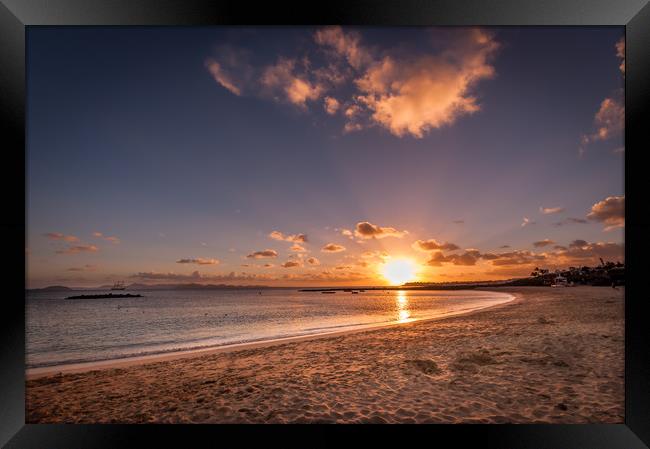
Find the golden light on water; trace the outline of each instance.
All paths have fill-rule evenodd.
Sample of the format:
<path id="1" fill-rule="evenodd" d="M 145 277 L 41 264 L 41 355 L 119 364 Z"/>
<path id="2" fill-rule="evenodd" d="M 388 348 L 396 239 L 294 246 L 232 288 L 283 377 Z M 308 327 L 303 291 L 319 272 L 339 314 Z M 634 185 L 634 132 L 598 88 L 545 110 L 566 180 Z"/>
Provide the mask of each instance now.
<path id="1" fill-rule="evenodd" d="M 416 279 L 416 265 L 413 261 L 406 259 L 396 259 L 388 262 L 382 267 L 381 272 L 382 276 L 388 280 L 393 285 L 400 285 Z"/>
<path id="2" fill-rule="evenodd" d="M 397 291 L 397 298 L 398 320 L 400 322 L 404 322 L 409 321 L 411 313 L 408 309 L 408 300 L 405 292 L 401 291 Z"/>

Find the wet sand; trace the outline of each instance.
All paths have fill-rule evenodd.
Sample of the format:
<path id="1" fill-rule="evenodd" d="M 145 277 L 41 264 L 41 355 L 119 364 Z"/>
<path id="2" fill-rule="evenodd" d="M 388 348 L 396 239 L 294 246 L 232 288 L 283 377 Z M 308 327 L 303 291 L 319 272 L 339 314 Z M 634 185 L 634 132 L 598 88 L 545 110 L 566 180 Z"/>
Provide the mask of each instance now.
<path id="1" fill-rule="evenodd" d="M 264 345 L 78 373 L 45 376 L 26 380 L 26 419 L 28 423 L 298 423 L 304 422 L 377 423 L 623 423 L 624 403 L 624 290 L 601 287 L 578 287 L 562 289 L 527 287 L 491 289 L 515 294 L 519 300 L 501 306 L 441 320 L 416 322 L 366 331 Z"/>

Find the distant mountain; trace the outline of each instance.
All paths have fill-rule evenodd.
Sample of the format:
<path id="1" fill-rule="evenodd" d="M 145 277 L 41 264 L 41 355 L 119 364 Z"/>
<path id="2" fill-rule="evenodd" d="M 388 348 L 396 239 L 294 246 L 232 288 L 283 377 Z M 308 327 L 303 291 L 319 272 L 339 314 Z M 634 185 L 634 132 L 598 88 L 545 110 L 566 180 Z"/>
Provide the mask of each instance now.
<path id="1" fill-rule="evenodd" d="M 127 286 L 127 290 L 211 290 L 234 289 L 252 289 L 269 288 L 268 286 L 260 285 L 240 285 L 218 284 L 200 284 L 196 283 L 176 284 L 146 284 L 134 283 Z"/>
<path id="2" fill-rule="evenodd" d="M 33 291 L 70 291 L 74 289 L 64 286 L 56 285 L 54 286 L 50 286 L 42 288 L 30 289 L 28 290 Z"/>

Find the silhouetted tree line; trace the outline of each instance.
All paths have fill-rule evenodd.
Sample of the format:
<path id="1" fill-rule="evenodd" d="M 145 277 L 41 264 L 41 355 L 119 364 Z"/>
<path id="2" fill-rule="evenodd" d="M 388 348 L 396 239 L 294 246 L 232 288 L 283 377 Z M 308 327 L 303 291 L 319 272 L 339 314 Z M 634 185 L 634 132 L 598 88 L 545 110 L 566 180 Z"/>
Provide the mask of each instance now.
<path id="1" fill-rule="evenodd" d="M 556 277 L 560 275 L 566 278 L 568 282 L 580 285 L 607 286 L 616 285 L 625 285 L 625 265 L 621 262 L 606 262 L 600 257 L 600 265 L 592 267 L 587 266 L 577 267 L 572 267 L 562 270 L 556 270 L 552 272 L 548 269 L 540 268 L 536 267 L 528 278 L 514 280 L 509 282 L 510 285 L 551 285 Z"/>

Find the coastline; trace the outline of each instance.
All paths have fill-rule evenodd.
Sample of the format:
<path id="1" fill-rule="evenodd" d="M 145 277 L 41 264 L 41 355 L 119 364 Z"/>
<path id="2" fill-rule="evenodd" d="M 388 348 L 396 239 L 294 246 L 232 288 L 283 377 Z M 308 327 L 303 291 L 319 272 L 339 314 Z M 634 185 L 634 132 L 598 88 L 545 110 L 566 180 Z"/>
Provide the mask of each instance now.
<path id="1" fill-rule="evenodd" d="M 442 316 L 409 320 L 403 322 L 395 321 L 382 324 L 362 325 L 350 329 L 284 337 L 201 348 L 182 350 L 105 360 L 39 367 L 26 369 L 25 374 L 26 380 L 63 374 L 71 374 L 110 369 L 123 368 L 133 366 L 202 356 L 219 353 L 223 353 L 249 349 L 264 348 L 287 343 L 307 341 L 320 338 L 342 336 L 356 333 L 376 330 L 415 323 L 438 321 L 452 318 L 462 315 L 468 315 L 490 309 L 514 304 L 521 299 L 519 295 L 508 294 L 512 297 L 503 303 L 476 308 L 466 311 L 461 310 Z M 475 290 L 497 293 L 489 290 Z"/>
<path id="2" fill-rule="evenodd" d="M 516 300 L 462 315 L 437 320 L 419 321 L 375 329 L 247 348 L 122 367 L 40 377 L 26 381 L 26 422 L 31 423 L 563 423 L 623 423 L 624 415 L 624 289 L 581 287 L 563 289 L 527 287 L 496 289 L 517 296 Z"/>

